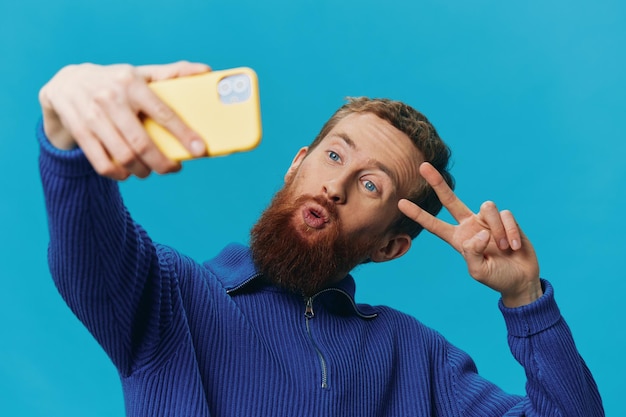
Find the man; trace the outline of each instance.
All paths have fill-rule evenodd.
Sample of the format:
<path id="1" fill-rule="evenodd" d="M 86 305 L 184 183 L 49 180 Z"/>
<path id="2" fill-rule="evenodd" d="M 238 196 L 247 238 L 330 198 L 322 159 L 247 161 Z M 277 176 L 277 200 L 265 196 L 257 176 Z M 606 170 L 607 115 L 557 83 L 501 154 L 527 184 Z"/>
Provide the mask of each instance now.
<path id="1" fill-rule="evenodd" d="M 49 258 L 52 274 L 63 297 L 108 353 L 120 373 L 128 416 L 296 416 L 319 415 L 348 416 L 600 416 L 604 414 L 597 388 L 555 303 L 551 284 L 540 279 L 535 251 L 509 211 L 501 211 L 489 201 L 475 215 L 454 195 L 447 167 L 449 151 L 425 117 L 404 104 L 387 100 L 352 99 L 327 122 L 314 142 L 297 153 L 285 177 L 285 184 L 251 232 L 251 247 L 230 244 L 215 258 L 201 265 L 166 246 L 153 243 L 125 209 L 115 181 L 129 177 L 177 171 L 181 165 L 164 157 L 149 139 L 139 120 L 146 114 L 170 130 L 193 155 L 202 156 L 206 149 L 197 136 L 146 87 L 148 81 L 209 71 L 205 65 L 182 62 L 163 66 L 70 66 L 60 71 L 39 93 L 44 119 L 39 135 L 42 150 L 40 162 L 49 216 L 51 239 Z M 478 375 L 471 359 L 430 328 L 395 310 L 355 304 L 351 268 L 365 261 L 384 262 L 404 255 L 422 227 L 442 238 L 463 255 L 472 277 L 502 294 L 500 306 L 507 325 L 512 352 L 528 373 L 526 397 L 506 394 Z M 453 226 L 433 217 L 444 205 L 459 223 Z"/>

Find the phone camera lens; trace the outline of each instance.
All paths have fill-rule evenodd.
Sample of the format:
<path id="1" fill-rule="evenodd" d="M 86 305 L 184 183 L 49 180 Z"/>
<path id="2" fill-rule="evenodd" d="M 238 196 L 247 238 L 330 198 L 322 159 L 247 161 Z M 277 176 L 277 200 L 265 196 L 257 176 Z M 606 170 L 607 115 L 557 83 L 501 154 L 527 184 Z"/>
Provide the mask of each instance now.
<path id="1" fill-rule="evenodd" d="M 242 75 L 236 78 L 238 79 L 234 80 L 234 84 L 233 88 L 236 93 L 240 93 L 245 92 L 249 85 L 249 81 L 247 77 Z"/>
<path id="2" fill-rule="evenodd" d="M 228 79 L 222 79 L 218 84 L 218 94 L 221 96 L 225 96 L 229 95 L 232 91 L 233 87 L 231 81 Z"/>

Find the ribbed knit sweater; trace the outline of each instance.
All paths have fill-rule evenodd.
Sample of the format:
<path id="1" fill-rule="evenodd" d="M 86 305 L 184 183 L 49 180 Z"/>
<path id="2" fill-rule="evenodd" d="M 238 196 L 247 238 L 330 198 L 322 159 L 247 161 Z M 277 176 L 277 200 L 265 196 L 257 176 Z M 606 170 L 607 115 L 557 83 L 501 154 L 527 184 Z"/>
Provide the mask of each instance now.
<path id="1" fill-rule="evenodd" d="M 373 307 L 354 303 L 355 281 L 349 275 L 336 286 L 307 299 L 270 285 L 259 277 L 247 246 L 229 244 L 216 258 L 201 264 L 169 247 L 153 243 L 124 207 L 117 183 L 97 175 L 79 149 L 61 152 L 50 145 L 40 125 L 37 131 L 41 146 L 40 165 L 50 228 L 49 262 L 52 276 L 63 298 L 108 354 L 120 374 L 127 416 L 422 416 L 479 416 L 568 416 L 592 417 L 604 415 L 598 390 L 555 303 L 551 285 L 543 280 L 545 295 L 530 305 L 513 309 L 499 305 L 508 330 L 511 352 L 526 370 L 528 380 L 526 396 L 509 395 L 478 375 L 470 357 L 414 318 L 387 307 Z"/>

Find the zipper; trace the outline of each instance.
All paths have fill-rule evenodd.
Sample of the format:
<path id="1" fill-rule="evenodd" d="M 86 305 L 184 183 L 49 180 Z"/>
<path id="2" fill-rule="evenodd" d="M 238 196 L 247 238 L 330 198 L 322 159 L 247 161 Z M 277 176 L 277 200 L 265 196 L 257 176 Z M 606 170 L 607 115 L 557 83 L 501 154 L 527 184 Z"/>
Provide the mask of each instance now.
<path id="1" fill-rule="evenodd" d="M 311 313 L 313 312 L 312 307 L 312 303 L 315 298 L 320 295 L 327 292 L 337 292 L 344 295 L 350 302 L 356 314 L 360 317 L 364 319 L 372 319 L 377 317 L 379 313 L 366 314 L 362 313 L 358 308 L 355 302 L 348 292 L 342 289 L 332 287 L 324 289 L 312 296 L 307 298 L 307 309 L 308 307 L 308 300 L 311 300 L 310 304 Z"/>
<path id="2" fill-rule="evenodd" d="M 328 373 L 327 362 L 318 346 L 315 341 L 312 335 L 311 331 L 310 322 L 315 316 L 313 308 L 313 300 L 315 296 L 306 298 L 305 311 L 306 325 L 307 333 L 314 349 L 318 357 L 320 363 L 321 373 L 321 389 L 328 389 Z"/>
<path id="3" fill-rule="evenodd" d="M 309 297 L 305 297 L 305 308 L 306 330 L 312 345 L 319 359 L 321 371 L 321 389 L 328 389 L 328 367 L 327 362 L 312 335 L 310 321 L 314 318 L 315 314 L 313 306 L 313 302 L 316 297 L 324 293 L 332 291 L 341 293 L 349 300 L 358 316 L 365 319 L 371 319 L 377 317 L 378 313 L 368 314 L 364 314 L 360 312 L 351 296 L 345 291 L 339 288 L 327 288 Z"/>
<path id="4" fill-rule="evenodd" d="M 248 283 L 262 275 L 261 273 L 256 273 L 235 287 L 227 290 L 227 294 L 230 294 L 237 291 L 248 284 Z"/>

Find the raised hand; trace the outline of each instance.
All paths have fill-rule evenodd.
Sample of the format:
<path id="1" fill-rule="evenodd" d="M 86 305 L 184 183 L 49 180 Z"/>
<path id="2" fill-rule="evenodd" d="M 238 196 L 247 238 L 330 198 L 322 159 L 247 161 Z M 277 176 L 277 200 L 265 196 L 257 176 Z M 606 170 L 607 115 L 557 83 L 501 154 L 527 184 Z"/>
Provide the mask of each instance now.
<path id="1" fill-rule="evenodd" d="M 102 175 L 119 180 L 132 175 L 144 178 L 153 170 L 159 173 L 175 172 L 180 169 L 180 163 L 166 158 L 151 140 L 142 125 L 141 116 L 148 116 L 167 129 L 196 157 L 206 154 L 206 147 L 199 135 L 191 130 L 171 109 L 156 96 L 148 86 L 148 82 L 206 72 L 211 69 L 206 65 L 181 61 L 173 64 L 132 67 L 124 64 L 107 66 L 88 64 L 68 66 L 59 71 L 40 91 L 39 97 L 43 115 L 44 129 L 52 145 L 61 149 L 70 149 L 79 145 L 96 171 Z"/>
<path id="2" fill-rule="evenodd" d="M 443 205 L 458 223 L 454 225 L 438 219 L 406 199 L 399 200 L 398 207 L 403 213 L 449 244 L 461 254 L 466 261 L 470 275 L 478 281 L 501 293 L 504 304 L 508 307 L 516 307 L 530 303 L 542 295 L 537 257 L 531 244 L 515 220 L 511 212 L 507 210 L 499 211 L 494 203 L 489 201 L 482 204 L 479 213 L 473 213 L 453 192 L 436 169 L 430 164 L 426 162 L 420 166 L 420 173 L 433 188 Z"/>

